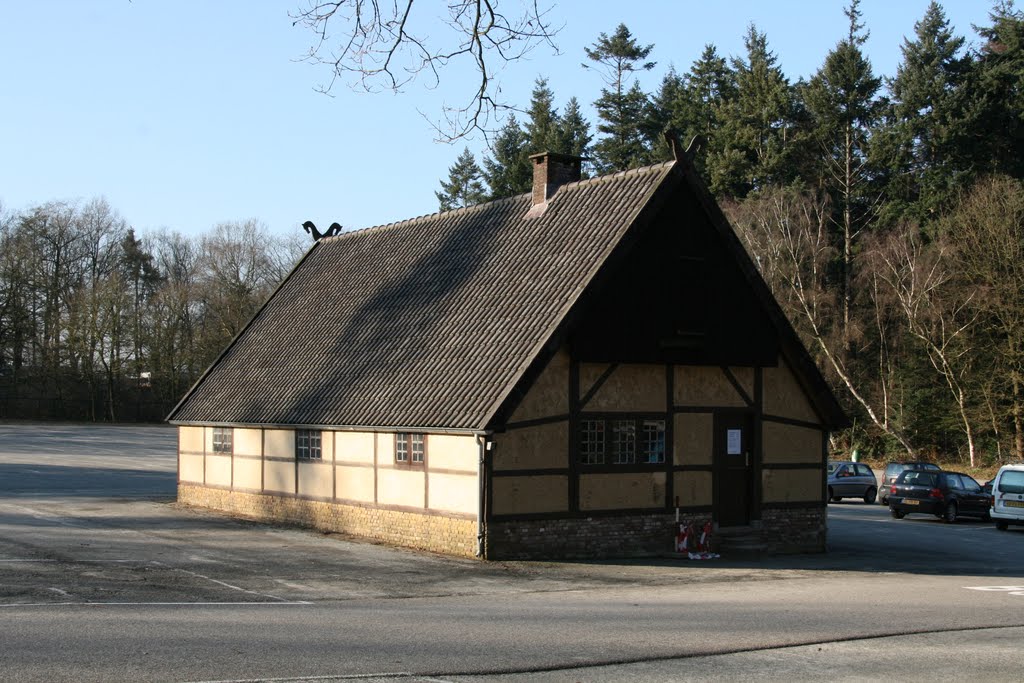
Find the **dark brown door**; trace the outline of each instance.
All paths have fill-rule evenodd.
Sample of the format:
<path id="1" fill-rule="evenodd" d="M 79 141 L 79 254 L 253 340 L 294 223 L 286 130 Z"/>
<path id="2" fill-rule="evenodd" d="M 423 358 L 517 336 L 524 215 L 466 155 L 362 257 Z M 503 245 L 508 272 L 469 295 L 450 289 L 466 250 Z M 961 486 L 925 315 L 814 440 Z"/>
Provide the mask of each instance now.
<path id="1" fill-rule="evenodd" d="M 715 426 L 714 447 L 714 517 L 720 526 L 741 526 L 749 524 L 752 494 L 751 474 L 753 453 L 751 439 L 751 421 L 748 413 L 716 413 L 714 421 Z"/>

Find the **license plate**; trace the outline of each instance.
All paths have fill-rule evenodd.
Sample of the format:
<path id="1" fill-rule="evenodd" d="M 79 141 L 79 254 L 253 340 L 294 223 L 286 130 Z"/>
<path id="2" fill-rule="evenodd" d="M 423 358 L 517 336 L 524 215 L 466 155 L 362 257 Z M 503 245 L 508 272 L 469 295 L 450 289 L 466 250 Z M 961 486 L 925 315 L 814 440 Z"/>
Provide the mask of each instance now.
<path id="1" fill-rule="evenodd" d="M 901 502 L 906 505 L 919 505 L 919 501 L 918 500 L 910 499 L 905 499 Z"/>
<path id="2" fill-rule="evenodd" d="M 1020 501 L 1003 501 L 1004 506 L 1007 507 L 1024 508 L 1024 502 Z"/>

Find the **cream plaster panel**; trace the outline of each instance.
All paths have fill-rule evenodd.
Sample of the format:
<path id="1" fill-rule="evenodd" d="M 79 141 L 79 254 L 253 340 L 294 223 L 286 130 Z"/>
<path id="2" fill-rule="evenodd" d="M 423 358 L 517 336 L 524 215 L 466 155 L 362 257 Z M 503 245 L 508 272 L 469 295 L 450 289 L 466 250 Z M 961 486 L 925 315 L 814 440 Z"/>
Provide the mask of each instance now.
<path id="1" fill-rule="evenodd" d="M 769 503 L 821 501 L 823 497 L 823 477 L 821 469 L 803 470 L 772 470 L 764 469 L 762 473 L 762 481 L 763 501 Z"/>
<path id="2" fill-rule="evenodd" d="M 528 391 L 523 399 L 512 414 L 509 421 L 514 422 L 567 414 L 569 410 L 568 402 L 569 372 L 570 361 L 568 353 L 563 349 L 558 351 Z"/>
<path id="3" fill-rule="evenodd" d="M 382 432 L 375 435 L 376 440 L 377 460 L 377 465 L 388 465 L 394 463 L 395 443 L 395 433 Z"/>
<path id="4" fill-rule="evenodd" d="M 777 368 L 765 368 L 763 377 L 764 409 L 765 414 L 791 418 L 816 423 L 820 422 L 805 393 L 798 383 L 785 361 L 781 357 Z"/>
<path id="5" fill-rule="evenodd" d="M 665 412 L 666 406 L 665 366 L 656 365 L 620 365 L 612 373 L 589 402 L 583 406 L 583 411 L 636 411 Z M 581 380 L 581 397 L 586 393 Z"/>
<path id="6" fill-rule="evenodd" d="M 334 432 L 334 445 L 337 463 L 358 463 L 373 464 L 374 458 L 374 434 L 370 432 Z M 381 435 L 385 438 L 393 440 L 393 435 Z"/>
<path id="7" fill-rule="evenodd" d="M 580 476 L 580 510 L 600 510 L 663 507 L 665 500 L 666 474 L 662 472 L 646 473 L 598 474 L 586 474 Z"/>
<path id="8" fill-rule="evenodd" d="M 474 514 L 479 513 L 479 486 L 477 476 L 449 474 L 440 474 L 428 473 L 428 487 L 429 509 L 436 510 Z"/>
<path id="9" fill-rule="evenodd" d="M 711 413 L 677 413 L 674 418 L 674 463 L 680 465 L 712 465 L 713 447 L 713 429 L 714 419 Z"/>
<path id="10" fill-rule="evenodd" d="M 437 435 L 432 434 L 427 436 L 427 464 L 430 469 L 438 469 L 459 470 L 471 473 L 475 476 L 478 469 L 480 447 L 475 437 L 471 436 Z"/>
<path id="11" fill-rule="evenodd" d="M 269 457 L 295 458 L 295 434 L 293 430 L 283 430 L 269 429 L 265 431 L 265 450 L 264 454 Z"/>
<path id="12" fill-rule="evenodd" d="M 178 476 L 180 481 L 183 481 L 202 484 L 204 476 L 204 455 L 182 454 L 179 457 L 179 471 Z"/>
<path id="13" fill-rule="evenodd" d="M 568 468 L 568 455 L 569 445 L 568 422 L 559 422 L 525 428 L 518 428 L 494 435 L 493 470 L 504 470 L 550 468 Z"/>
<path id="14" fill-rule="evenodd" d="M 329 463 L 333 463 L 334 459 L 334 453 L 335 443 L 334 438 L 335 432 L 323 430 L 321 434 L 322 462 Z"/>
<path id="15" fill-rule="evenodd" d="M 822 432 L 814 429 L 765 421 L 763 425 L 763 462 L 768 463 L 822 463 L 823 454 Z"/>
<path id="16" fill-rule="evenodd" d="M 713 493 L 712 489 L 713 481 L 712 472 L 675 472 L 674 477 L 674 491 L 680 507 L 710 506 L 713 502 Z"/>
<path id="17" fill-rule="evenodd" d="M 199 427 L 179 426 L 179 450 L 183 453 L 204 453 L 204 428 Z"/>
<path id="18" fill-rule="evenodd" d="M 407 506 L 421 508 L 425 506 L 425 475 L 422 470 L 378 469 L 378 502 L 382 504 Z"/>
<path id="19" fill-rule="evenodd" d="M 675 366 L 674 383 L 674 400 L 676 405 L 685 406 L 732 407 L 746 407 L 747 403 L 737 391 L 720 367 L 700 366 Z"/>
<path id="20" fill-rule="evenodd" d="M 240 455 L 249 455 L 258 456 L 262 455 L 262 429 L 249 429 L 237 428 L 233 430 L 233 453 Z"/>
<path id="21" fill-rule="evenodd" d="M 528 476 L 526 477 L 497 477 L 492 479 L 492 490 L 493 494 L 492 511 L 495 515 L 538 513 L 553 512 L 563 512 L 568 510 L 568 478 L 564 476 Z"/>
<path id="22" fill-rule="evenodd" d="M 336 495 L 338 499 L 366 502 L 372 503 L 374 499 L 374 469 L 369 467 L 347 467 L 340 465 L 336 467 Z"/>
<path id="23" fill-rule="evenodd" d="M 729 367 L 730 370 L 740 385 L 751 399 L 755 396 L 754 381 L 755 372 L 753 367 Z"/>
<path id="24" fill-rule="evenodd" d="M 264 461 L 264 490 L 287 493 L 295 493 L 295 466 L 293 462 Z"/>
<path id="25" fill-rule="evenodd" d="M 225 455 L 206 455 L 206 475 L 205 483 L 209 485 L 230 487 L 232 479 L 231 456 Z"/>
<path id="26" fill-rule="evenodd" d="M 328 463 L 299 462 L 298 495 L 321 498 L 331 498 L 333 494 L 332 465 Z"/>
<path id="27" fill-rule="evenodd" d="M 236 488 L 259 490 L 262 484 L 261 480 L 262 464 L 261 460 L 241 458 L 236 457 L 234 465 L 233 486 Z"/>
<path id="28" fill-rule="evenodd" d="M 209 453 L 213 452 L 213 427 L 204 427 L 204 451 Z"/>

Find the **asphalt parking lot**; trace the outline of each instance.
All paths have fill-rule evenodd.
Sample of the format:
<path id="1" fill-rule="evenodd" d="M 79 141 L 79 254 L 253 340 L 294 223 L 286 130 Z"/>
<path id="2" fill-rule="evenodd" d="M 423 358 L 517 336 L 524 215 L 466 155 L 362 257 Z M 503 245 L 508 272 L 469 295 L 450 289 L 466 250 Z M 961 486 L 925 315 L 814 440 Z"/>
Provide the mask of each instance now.
<path id="1" fill-rule="evenodd" d="M 0 424 L 0 628 L 7 646 L 0 653 L 0 678 L 7 680 L 267 680 L 274 678 L 332 680 L 341 675 L 371 680 L 374 671 L 455 680 L 461 675 L 530 680 L 705 680 L 658 664 L 676 657 L 739 657 L 708 660 L 716 672 L 743 674 L 771 659 L 779 680 L 815 680 L 816 668 L 798 665 L 809 643 L 827 643 L 833 661 L 854 664 L 863 638 L 912 638 L 914 633 L 958 633 L 994 650 L 988 669 L 968 668 L 964 673 L 1003 673 L 1002 642 L 1022 624 L 1019 597 L 990 587 L 1024 586 L 1024 528 L 999 533 L 992 525 L 965 520 L 951 526 L 929 517 L 894 520 L 882 506 L 849 501 L 829 504 L 830 550 L 824 554 L 696 562 L 661 558 L 599 562 L 483 562 L 415 552 L 307 530 L 249 522 L 175 503 L 175 431 L 165 427 Z M 898 594 L 904 616 L 898 627 L 878 619 Z M 959 617 L 953 626 L 928 595 L 941 591 L 943 609 L 956 605 Z"/>

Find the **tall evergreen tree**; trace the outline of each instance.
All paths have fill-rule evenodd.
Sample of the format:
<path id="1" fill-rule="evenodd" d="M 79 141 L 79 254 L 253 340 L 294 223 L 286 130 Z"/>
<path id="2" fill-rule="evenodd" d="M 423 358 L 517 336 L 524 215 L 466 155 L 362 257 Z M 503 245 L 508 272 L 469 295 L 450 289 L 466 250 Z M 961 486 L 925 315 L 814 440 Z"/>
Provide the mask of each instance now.
<path id="1" fill-rule="evenodd" d="M 933 0 L 929 5 L 923 18 L 915 24 L 914 40 L 905 39 L 902 48 L 903 59 L 889 85 L 891 103 L 887 110 L 883 124 L 875 131 L 874 161 L 884 173 L 883 179 L 888 202 L 885 218 L 895 220 L 904 216 L 924 223 L 937 218 L 953 199 L 954 189 L 965 181 L 964 174 L 969 166 L 964 127 L 966 112 L 962 85 L 968 62 L 960 53 L 965 39 L 954 35 L 941 6 Z"/>
<path id="2" fill-rule="evenodd" d="M 707 167 L 707 158 L 712 149 L 720 154 L 723 146 L 719 133 L 722 123 L 722 110 L 731 105 L 737 95 L 735 75 L 724 57 L 719 56 L 714 45 L 707 44 L 698 60 L 694 62 L 686 76 L 686 85 L 683 95 L 683 110 L 678 119 L 687 122 L 687 127 L 679 127 L 687 143 L 695 136 L 701 136 L 705 141 L 694 160 L 698 171 L 710 186 L 710 177 Z"/>
<path id="3" fill-rule="evenodd" d="M 440 211 L 445 211 L 477 204 L 486 200 L 487 194 L 482 182 L 482 172 L 470 150 L 467 146 L 455 162 L 449 169 L 449 181 L 440 181 L 442 192 L 434 192 L 438 199 Z"/>
<path id="4" fill-rule="evenodd" d="M 648 99 L 635 79 L 632 84 L 627 83 L 634 73 L 652 69 L 656 63 L 645 61 L 653 49 L 653 45 L 640 46 L 626 26 L 621 23 L 611 37 L 602 32 L 591 48 L 585 48 L 586 56 L 596 64 L 606 85 L 601 92 L 601 96 L 595 103 L 599 118 L 598 132 L 604 135 L 594 146 L 595 164 L 600 173 L 623 170 L 643 163 L 647 156 L 640 125 Z"/>
<path id="5" fill-rule="evenodd" d="M 794 178 L 795 171 L 791 162 L 796 152 L 795 100 L 793 90 L 778 64 L 776 55 L 769 50 L 766 35 L 751 24 L 745 37 L 746 59 L 733 58 L 732 63 L 736 78 L 736 98 L 723 104 L 719 143 L 709 159 L 713 192 L 742 198 L 751 191 L 775 184 L 785 184 Z"/>
<path id="6" fill-rule="evenodd" d="M 514 196 L 531 190 L 532 172 L 528 158 L 527 135 L 520 126 L 513 113 L 495 139 L 491 147 L 491 156 L 484 158 L 483 177 L 490 189 L 490 198 L 495 199 Z"/>
<path id="7" fill-rule="evenodd" d="M 566 154 L 582 157 L 587 157 L 590 152 L 590 144 L 592 140 L 589 124 L 583 116 L 577 99 L 573 96 L 566 104 L 565 109 L 557 124 L 557 138 L 555 151 Z"/>
<path id="8" fill-rule="evenodd" d="M 868 134 L 878 115 L 880 106 L 877 96 L 882 80 L 873 75 L 870 63 L 860 49 L 869 36 L 860 20 L 859 0 L 853 0 L 844 11 L 849 21 L 848 34 L 828 54 L 823 65 L 803 90 L 804 100 L 813 124 L 813 129 L 821 154 L 820 174 L 822 184 L 830 196 L 839 233 L 841 273 L 842 330 L 846 348 L 850 345 L 855 242 L 864 225 L 870 204 L 866 184 L 866 166 Z"/>
<path id="9" fill-rule="evenodd" d="M 671 149 L 664 139 L 664 131 L 669 128 L 681 133 L 690 125 L 686 117 L 688 113 L 685 109 L 685 80 L 671 67 L 663 78 L 658 90 L 650 99 L 641 124 L 641 128 L 652 163 L 672 159 Z"/>
<path id="10" fill-rule="evenodd" d="M 549 151 L 556 151 L 558 132 L 558 115 L 554 105 L 554 94 L 548 86 L 547 79 L 542 77 L 536 80 L 531 96 L 531 101 L 525 128 L 527 154 L 533 154 Z"/>
<path id="11" fill-rule="evenodd" d="M 1024 178 L 1024 100 L 1024 12 L 1015 9 L 1012 3 L 1004 0 L 996 5 L 990 13 L 990 26 L 976 27 L 984 41 L 977 53 L 972 79 L 973 118 L 966 128 L 972 134 L 968 148 L 976 151 L 976 167 L 983 171 L 1006 174 L 1018 178 Z"/>

